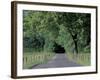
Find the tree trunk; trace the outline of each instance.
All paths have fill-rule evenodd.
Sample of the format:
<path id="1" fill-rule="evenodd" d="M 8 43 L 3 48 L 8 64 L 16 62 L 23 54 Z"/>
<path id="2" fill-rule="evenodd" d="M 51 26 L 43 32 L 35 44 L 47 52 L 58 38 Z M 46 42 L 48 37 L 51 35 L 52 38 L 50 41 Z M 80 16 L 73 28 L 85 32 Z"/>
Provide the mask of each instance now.
<path id="1" fill-rule="evenodd" d="M 75 48 L 77 54 L 78 54 L 78 50 L 77 41 L 74 40 Z"/>
<path id="2" fill-rule="evenodd" d="M 77 39 L 77 34 L 73 35 L 72 36 L 74 42 L 75 48 L 75 50 L 78 55 L 78 50 Z"/>
<path id="3" fill-rule="evenodd" d="M 70 34 L 72 35 L 70 36 L 72 36 L 75 47 L 75 50 L 78 55 L 78 49 L 77 40 L 78 42 L 77 37 L 77 33 L 76 33 L 73 35 L 70 29 L 68 29 Z"/>

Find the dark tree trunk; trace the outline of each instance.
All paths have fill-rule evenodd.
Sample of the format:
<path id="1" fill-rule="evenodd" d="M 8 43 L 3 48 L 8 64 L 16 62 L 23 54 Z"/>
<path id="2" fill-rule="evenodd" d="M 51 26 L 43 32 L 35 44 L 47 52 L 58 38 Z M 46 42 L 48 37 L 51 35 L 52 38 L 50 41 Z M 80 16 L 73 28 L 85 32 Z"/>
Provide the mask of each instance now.
<path id="1" fill-rule="evenodd" d="M 76 53 L 78 54 L 78 50 L 77 41 L 74 41 Z"/>
<path id="2" fill-rule="evenodd" d="M 75 50 L 78 55 L 78 50 L 77 39 L 77 34 L 73 35 L 72 36 L 75 46 Z"/>
<path id="3" fill-rule="evenodd" d="M 70 29 L 68 29 L 70 34 L 71 34 L 75 47 L 75 50 L 78 55 L 78 48 L 77 41 L 78 43 L 77 37 L 77 33 L 76 33 L 73 35 Z"/>

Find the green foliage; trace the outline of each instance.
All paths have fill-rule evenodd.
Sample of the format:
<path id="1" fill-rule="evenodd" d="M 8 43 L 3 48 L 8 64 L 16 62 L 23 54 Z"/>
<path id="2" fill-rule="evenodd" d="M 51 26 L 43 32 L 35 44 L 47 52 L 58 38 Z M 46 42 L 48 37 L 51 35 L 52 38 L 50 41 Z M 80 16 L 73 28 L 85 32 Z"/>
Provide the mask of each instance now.
<path id="1" fill-rule="evenodd" d="M 77 13 L 55 12 L 39 11 L 24 10 L 23 13 L 24 14 L 23 19 L 23 44 L 24 48 L 33 48 L 34 51 L 48 51 L 52 52 L 54 49 L 54 47 L 55 43 L 64 47 L 66 52 L 74 52 L 78 53 L 83 52 L 90 52 L 90 46 L 91 40 L 90 42 L 91 29 L 91 25 L 90 19 L 91 21 L 91 15 L 86 13 Z"/>

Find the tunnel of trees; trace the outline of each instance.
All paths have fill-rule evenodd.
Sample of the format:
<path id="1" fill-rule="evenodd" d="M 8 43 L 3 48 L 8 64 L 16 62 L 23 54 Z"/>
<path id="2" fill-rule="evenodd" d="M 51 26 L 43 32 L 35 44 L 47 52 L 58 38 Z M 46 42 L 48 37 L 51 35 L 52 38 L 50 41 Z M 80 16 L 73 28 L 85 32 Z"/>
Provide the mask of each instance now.
<path id="1" fill-rule="evenodd" d="M 90 46 L 91 42 L 90 38 L 91 32 L 91 24 L 90 19 L 91 21 L 91 15 L 87 13 L 76 13 L 60 12 L 56 12 L 38 11 L 24 10 L 23 13 L 23 45 L 24 49 L 27 48 L 31 48 L 35 51 L 46 51 L 60 53 L 70 52 L 74 52 L 78 54 L 78 53 L 83 52 L 90 52 Z"/>
<path id="2" fill-rule="evenodd" d="M 54 52 L 57 53 L 65 53 L 65 50 L 63 46 L 62 48 L 62 46 L 55 43 L 54 46 Z"/>

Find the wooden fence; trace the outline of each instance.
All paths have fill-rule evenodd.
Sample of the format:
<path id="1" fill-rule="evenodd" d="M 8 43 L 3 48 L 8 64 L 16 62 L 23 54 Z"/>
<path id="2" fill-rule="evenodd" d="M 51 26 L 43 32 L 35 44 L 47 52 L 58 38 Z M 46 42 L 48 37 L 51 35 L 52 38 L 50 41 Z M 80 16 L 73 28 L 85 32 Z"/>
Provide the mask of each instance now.
<path id="1" fill-rule="evenodd" d="M 49 53 L 45 54 L 37 54 L 25 55 L 23 58 L 23 62 L 24 68 L 27 68 L 32 66 L 33 65 L 44 63 L 48 61 L 50 59 L 52 59 L 50 58 L 54 55 L 51 53 L 47 54 Z"/>
<path id="2" fill-rule="evenodd" d="M 74 61 L 79 64 L 84 65 L 90 65 L 91 63 L 91 57 L 90 53 L 86 53 L 82 54 L 84 53 L 76 54 L 69 53 L 68 56 L 70 60 Z"/>

